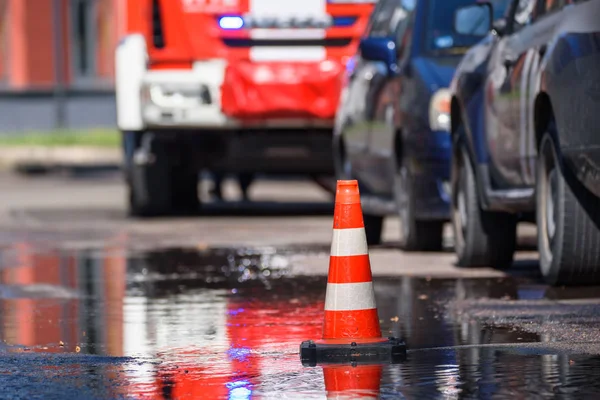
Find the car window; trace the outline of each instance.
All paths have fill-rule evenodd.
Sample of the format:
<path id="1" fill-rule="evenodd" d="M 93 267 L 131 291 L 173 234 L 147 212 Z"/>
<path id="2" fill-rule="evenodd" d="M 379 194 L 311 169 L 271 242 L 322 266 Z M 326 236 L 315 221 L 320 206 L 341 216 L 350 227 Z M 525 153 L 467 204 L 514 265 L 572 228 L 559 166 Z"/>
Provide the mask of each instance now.
<path id="1" fill-rule="evenodd" d="M 492 17 L 494 21 L 504 17 L 507 17 L 510 5 L 513 0 L 494 0 L 490 1 L 486 1 L 491 4 L 493 9 L 493 15 Z"/>
<path id="2" fill-rule="evenodd" d="M 396 13 L 394 28 L 395 33 L 396 43 L 399 47 L 403 43 L 406 32 L 411 22 L 411 19 L 415 9 L 416 4 L 416 0 L 398 0 L 397 6 L 395 10 L 395 15 Z"/>
<path id="3" fill-rule="evenodd" d="M 379 0 L 378 6 L 374 13 L 370 30 L 367 35 L 370 37 L 388 37 L 393 35 L 395 25 L 392 27 L 393 19 L 396 17 L 394 12 L 397 6 L 398 0 Z"/>
<path id="4" fill-rule="evenodd" d="M 372 11 L 369 17 L 365 31 L 365 35 L 368 36 L 370 33 L 372 29 L 374 20 L 379 14 L 379 10 L 384 2 L 382 1 L 378 1 Z"/>
<path id="5" fill-rule="evenodd" d="M 565 0 L 544 0 L 546 1 L 542 1 L 542 3 L 540 7 L 540 12 L 541 14 L 550 13 L 554 11 L 558 10 L 562 8 L 566 5 L 570 3 L 569 1 Z"/>
<path id="6" fill-rule="evenodd" d="M 397 0 L 397 6 L 395 12 L 397 15 L 395 26 L 395 32 L 396 46 L 398 53 L 398 58 L 401 59 L 409 53 L 405 50 L 409 47 L 414 13 L 416 5 L 416 0 Z"/>
<path id="7" fill-rule="evenodd" d="M 511 31 L 515 32 L 519 30 L 523 27 L 530 24 L 533 20 L 537 10 L 537 7 L 536 7 L 538 0 L 516 0 L 516 5 L 514 10 L 512 19 L 511 24 Z"/>
<path id="8" fill-rule="evenodd" d="M 457 33 L 454 29 L 454 15 L 459 8 L 473 4 L 474 0 L 429 0 L 427 6 L 427 27 L 425 35 L 425 52 L 439 52 L 450 51 L 454 53 L 465 50 L 481 40 L 481 36 L 475 35 L 466 35 Z M 491 1 L 494 12 L 493 19 L 495 20 L 506 15 L 506 11 L 512 0 L 495 0 Z"/>

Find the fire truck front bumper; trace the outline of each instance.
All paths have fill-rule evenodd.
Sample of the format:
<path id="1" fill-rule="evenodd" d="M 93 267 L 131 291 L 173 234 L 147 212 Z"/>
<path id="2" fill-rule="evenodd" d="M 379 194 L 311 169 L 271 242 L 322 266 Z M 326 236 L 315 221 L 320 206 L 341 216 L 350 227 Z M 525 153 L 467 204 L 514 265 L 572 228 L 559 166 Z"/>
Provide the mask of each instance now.
<path id="1" fill-rule="evenodd" d="M 236 126 L 237 122 L 223 114 L 221 110 L 220 93 L 225 65 L 224 61 L 216 60 L 196 64 L 192 70 L 168 70 L 148 71 L 144 77 L 141 88 L 141 111 L 144 125 L 149 128 L 173 127 L 188 128 L 201 127 L 210 128 L 231 127 Z"/>
<path id="2" fill-rule="evenodd" d="M 226 60 L 198 61 L 191 70 L 163 70 L 147 71 L 141 83 L 141 116 L 144 124 L 148 129 L 159 128 L 238 128 L 242 127 L 315 128 L 333 127 L 333 117 L 337 106 L 339 87 L 337 69 L 330 67 L 338 65 L 328 61 L 322 64 L 270 66 L 265 64 L 239 63 L 234 66 L 228 66 Z M 291 82 L 265 81 L 257 82 L 253 79 L 261 72 L 276 77 L 282 75 L 281 70 L 288 73 L 293 73 L 295 77 Z M 330 68 L 325 70 L 328 74 L 322 71 L 324 65 Z"/>

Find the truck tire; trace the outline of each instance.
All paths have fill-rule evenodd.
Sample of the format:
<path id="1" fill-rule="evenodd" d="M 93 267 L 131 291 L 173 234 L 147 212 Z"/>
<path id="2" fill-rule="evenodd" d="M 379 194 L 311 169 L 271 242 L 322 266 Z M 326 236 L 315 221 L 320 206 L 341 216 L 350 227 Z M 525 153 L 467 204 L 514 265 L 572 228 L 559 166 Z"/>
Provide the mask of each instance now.
<path id="1" fill-rule="evenodd" d="M 540 256 L 540 271 L 546 282 L 551 285 L 587 285 L 600 283 L 600 231 L 597 224 L 600 219 L 600 200 L 581 185 L 570 171 L 565 168 L 551 135 L 547 133 L 542 140 L 538 154 L 536 174 L 536 216 L 538 227 L 538 249 Z"/>
<path id="2" fill-rule="evenodd" d="M 474 171 L 466 150 L 462 142 L 457 142 L 454 148 L 451 173 L 452 191 L 452 203 L 451 207 L 455 244 L 455 250 L 458 260 L 458 267 L 481 267 L 506 268 L 511 267 L 516 247 L 516 232 L 517 220 L 516 216 L 507 213 L 483 211 L 480 206 Z"/>
<path id="3" fill-rule="evenodd" d="M 404 251 L 438 251 L 442 249 L 443 245 L 443 235 L 444 221 L 427 221 L 417 220 L 415 213 L 416 199 L 412 190 L 414 182 L 407 167 L 402 164 L 395 175 L 394 190 L 394 195 L 400 218 L 401 235 L 400 246 Z"/>
<path id="4" fill-rule="evenodd" d="M 137 142 L 136 150 L 145 145 L 150 147 L 143 157 L 136 156 L 135 152 L 127 151 L 131 146 L 125 146 L 126 165 L 125 172 L 129 195 L 129 215 L 137 217 L 144 217 L 188 214 L 197 212 L 199 208 L 198 185 L 198 173 L 189 167 L 181 157 L 174 157 L 168 146 L 149 144 L 141 143 L 146 139 L 142 137 Z M 124 134 L 124 143 L 129 139 Z"/>

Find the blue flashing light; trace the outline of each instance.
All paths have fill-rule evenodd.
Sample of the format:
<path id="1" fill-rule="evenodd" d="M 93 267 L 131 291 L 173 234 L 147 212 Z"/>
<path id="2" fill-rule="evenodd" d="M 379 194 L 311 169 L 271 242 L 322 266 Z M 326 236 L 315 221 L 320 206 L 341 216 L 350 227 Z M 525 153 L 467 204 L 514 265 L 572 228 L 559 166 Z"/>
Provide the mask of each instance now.
<path id="1" fill-rule="evenodd" d="M 237 16 L 224 16 L 219 19 L 219 25 L 222 29 L 229 30 L 235 30 L 240 29 L 243 27 L 244 23 L 243 19 L 241 17 Z"/>
<path id="2" fill-rule="evenodd" d="M 340 27 L 347 27 L 351 26 L 356 22 L 357 18 L 355 17 L 334 17 L 333 20 L 333 26 Z"/>

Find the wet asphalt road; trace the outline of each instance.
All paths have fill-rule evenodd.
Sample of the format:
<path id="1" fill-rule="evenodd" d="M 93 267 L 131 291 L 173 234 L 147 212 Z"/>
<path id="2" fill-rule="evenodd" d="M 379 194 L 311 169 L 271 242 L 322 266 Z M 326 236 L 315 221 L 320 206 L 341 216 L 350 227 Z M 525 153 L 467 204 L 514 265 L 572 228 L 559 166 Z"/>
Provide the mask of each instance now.
<path id="1" fill-rule="evenodd" d="M 56 176 L 27 179 L 1 174 L 0 178 L 0 323 L 0 398 L 89 399 L 120 398 L 182 399 L 203 398 L 338 398 L 342 394 L 358 397 L 467 399 L 510 398 L 598 398 L 600 390 L 600 291 L 596 288 L 550 288 L 540 283 L 532 241 L 532 227 L 523 227 L 519 260 L 509 272 L 484 269 L 463 271 L 454 267 L 452 250 L 436 254 L 404 254 L 395 248 L 397 222 L 387 224 L 385 245 L 370 249 L 379 317 L 384 334 L 405 338 L 409 349 L 407 360 L 400 365 L 329 369 L 301 367 L 298 355 L 299 342 L 321 336 L 332 214 L 328 196 L 308 182 L 259 182 L 254 189 L 255 204 L 209 205 L 202 215 L 142 221 L 127 220 L 123 205 L 125 191 L 116 175 Z M 341 374 L 349 381 L 344 393 L 332 392 L 332 378 Z"/>

